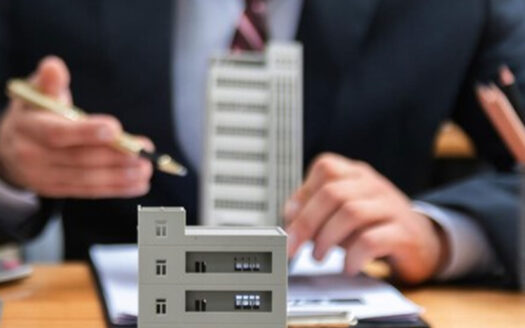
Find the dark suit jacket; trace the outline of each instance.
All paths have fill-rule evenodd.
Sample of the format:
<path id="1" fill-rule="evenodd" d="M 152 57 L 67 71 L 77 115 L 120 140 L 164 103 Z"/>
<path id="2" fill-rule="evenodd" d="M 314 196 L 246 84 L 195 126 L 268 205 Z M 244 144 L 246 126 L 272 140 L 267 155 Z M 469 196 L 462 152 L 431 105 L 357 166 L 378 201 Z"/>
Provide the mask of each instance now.
<path id="1" fill-rule="evenodd" d="M 518 186 L 516 176 L 511 172 L 513 161 L 477 105 L 472 91 L 475 81 L 491 79 L 502 63 L 507 63 L 517 74 L 521 88 L 525 91 L 525 10 L 523 0 L 316 0 L 305 0 L 297 37 L 304 44 L 305 72 L 304 154 L 306 165 L 320 152 L 331 151 L 369 162 L 410 195 L 464 212 L 476 219 L 485 230 L 507 271 L 509 281 L 515 280 L 517 243 L 515 233 Z M 45 1 L 1 0 L 0 57 L 0 83 L 8 77 L 29 74 L 44 55 L 55 54 L 65 59 L 72 71 L 74 99 L 80 107 L 117 116 L 129 131 L 150 136 L 160 150 L 167 151 L 188 164 L 173 136 L 171 93 L 172 93 L 173 1 L 103 0 L 49 0 Z M 136 205 L 179 205 L 187 208 L 189 223 L 195 223 L 197 216 L 197 176 L 193 169 L 186 179 L 154 174 L 151 192 L 144 197 L 129 200 L 119 199 L 99 200 L 67 199 L 62 202 L 67 258 L 85 257 L 87 246 L 93 243 L 132 242 L 136 240 Z M 480 157 L 491 165 L 492 171 L 438 190 L 426 190 L 430 178 L 433 140 L 439 125 L 444 119 L 454 119 L 473 137 Z M 43 200 L 44 207 L 37 217 L 22 224 L 4 224 L 4 238 L 21 238 L 36 234 L 52 208 L 50 200 Z"/>

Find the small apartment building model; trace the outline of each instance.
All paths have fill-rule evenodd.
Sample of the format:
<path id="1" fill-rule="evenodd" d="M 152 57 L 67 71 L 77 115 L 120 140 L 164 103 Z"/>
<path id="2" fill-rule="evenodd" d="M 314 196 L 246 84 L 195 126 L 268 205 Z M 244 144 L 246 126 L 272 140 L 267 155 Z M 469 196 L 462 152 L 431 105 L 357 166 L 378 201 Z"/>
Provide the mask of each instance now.
<path id="1" fill-rule="evenodd" d="M 274 43 L 270 42 L 263 53 L 237 53 L 214 57 L 210 64 L 207 93 L 207 133 L 202 171 L 201 201 L 203 224 L 212 225 L 241 225 L 254 226 L 261 225 L 282 226 L 281 216 L 283 203 L 302 182 L 303 140 L 303 72 L 302 46 L 298 43 Z"/>
<path id="2" fill-rule="evenodd" d="M 186 214 L 184 208 L 138 207 L 139 285 L 139 305 L 138 328 L 145 328 L 282 328 L 286 327 L 286 301 L 287 279 L 286 234 L 280 227 L 248 227 L 234 228 L 222 227 L 186 226 Z"/>

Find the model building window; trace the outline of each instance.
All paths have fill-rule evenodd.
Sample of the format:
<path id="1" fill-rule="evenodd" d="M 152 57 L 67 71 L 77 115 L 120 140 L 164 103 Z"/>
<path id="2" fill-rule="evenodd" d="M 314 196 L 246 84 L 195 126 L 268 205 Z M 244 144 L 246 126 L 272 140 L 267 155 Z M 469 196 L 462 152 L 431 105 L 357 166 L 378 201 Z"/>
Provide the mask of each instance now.
<path id="1" fill-rule="evenodd" d="M 166 276 L 167 272 L 167 261 L 165 260 L 156 260 L 156 275 L 159 276 Z"/>
<path id="2" fill-rule="evenodd" d="M 165 221 L 156 221 L 156 227 L 155 231 L 156 237 L 167 237 L 167 222 Z"/>
<path id="3" fill-rule="evenodd" d="M 166 299 L 156 299 L 156 305 L 155 303 L 156 309 L 156 314 L 159 315 L 165 315 L 167 312 L 167 304 Z"/>

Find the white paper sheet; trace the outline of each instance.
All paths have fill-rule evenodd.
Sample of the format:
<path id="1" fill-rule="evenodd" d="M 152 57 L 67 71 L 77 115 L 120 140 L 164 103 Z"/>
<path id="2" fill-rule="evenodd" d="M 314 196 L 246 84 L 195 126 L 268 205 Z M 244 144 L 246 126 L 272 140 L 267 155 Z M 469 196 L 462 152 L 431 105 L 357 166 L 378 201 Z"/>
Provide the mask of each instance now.
<path id="1" fill-rule="evenodd" d="M 116 324 L 123 324 L 136 321 L 138 310 L 138 253 L 136 245 L 95 245 L 90 250 L 90 255 L 95 268 L 98 274 L 103 296 L 105 300 L 109 316 L 111 321 Z"/>
<path id="2" fill-rule="evenodd" d="M 318 263 L 311 257 L 312 245 L 304 245 L 291 269 L 291 276 L 289 280 L 288 301 L 288 309 L 290 316 L 297 317 L 304 315 L 337 313 L 350 312 L 359 319 L 384 318 L 393 319 L 398 318 L 402 319 L 415 318 L 421 313 L 422 309 L 404 297 L 398 290 L 386 283 L 363 275 L 351 278 L 341 274 L 344 258 L 344 252 L 337 248 L 332 250 L 325 261 Z M 103 246 L 99 245 L 91 248 L 90 253 L 93 262 L 98 274 L 110 317 L 113 323 L 118 324 L 134 323 L 138 312 L 138 257 L 136 245 L 119 245 Z"/>
<path id="3" fill-rule="evenodd" d="M 314 260 L 312 255 L 313 249 L 313 243 L 307 243 L 300 249 L 296 258 L 291 264 L 288 293 L 288 312 L 335 312 L 350 311 L 359 319 L 394 318 L 405 319 L 413 317 L 417 318 L 422 309 L 407 299 L 394 287 L 384 282 L 362 275 L 355 277 L 349 277 L 343 274 L 345 251 L 335 246 L 320 263 Z"/>
<path id="4" fill-rule="evenodd" d="M 288 311 L 292 312 L 305 311 L 303 312 L 324 311 L 340 312 L 345 311 L 353 313 L 359 319 L 367 319 L 387 317 L 392 318 L 396 317 L 403 319 L 417 317 L 422 309 L 407 299 L 398 291 L 388 284 L 363 275 L 351 278 L 344 275 L 335 274 L 333 275 L 303 276 L 291 277 L 289 282 L 288 297 Z"/>
<path id="5" fill-rule="evenodd" d="M 289 273 L 291 276 L 302 275 L 321 275 L 342 273 L 344 267 L 345 251 L 337 246 L 330 250 L 325 258 L 320 262 L 315 261 L 312 256 L 313 250 L 313 244 L 309 242 L 303 245 L 299 250 L 296 257 L 291 262 L 289 269 Z"/>

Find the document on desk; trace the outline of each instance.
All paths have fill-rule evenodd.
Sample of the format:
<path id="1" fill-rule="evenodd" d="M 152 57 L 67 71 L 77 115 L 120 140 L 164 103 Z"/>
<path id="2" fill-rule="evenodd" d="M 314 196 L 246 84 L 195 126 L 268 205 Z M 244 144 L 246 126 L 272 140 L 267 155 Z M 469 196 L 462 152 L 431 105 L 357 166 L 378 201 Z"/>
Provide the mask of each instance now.
<path id="1" fill-rule="evenodd" d="M 344 252 L 337 248 L 331 251 L 325 261 L 318 263 L 311 257 L 312 245 L 306 244 L 300 252 L 290 271 L 288 298 L 288 318 L 336 316 L 350 313 L 358 319 L 391 320 L 417 320 L 422 309 L 407 299 L 394 287 L 384 282 L 362 275 L 355 277 L 349 277 L 341 274 L 344 258 Z M 138 253 L 135 245 L 98 245 L 91 248 L 90 253 L 91 259 L 97 272 L 101 290 L 107 309 L 109 318 L 114 325 L 127 325 L 135 323 L 138 310 Z"/>
<path id="2" fill-rule="evenodd" d="M 103 297 L 109 319 L 114 325 L 125 325 L 135 323 L 138 310 L 138 250 L 136 245 L 96 245 L 90 248 L 90 258 L 97 273 L 101 297 Z"/>
<path id="3" fill-rule="evenodd" d="M 336 312 L 349 311 L 359 320 L 368 319 L 384 319 L 391 320 L 398 319 L 403 320 L 418 319 L 422 311 L 420 307 L 404 297 L 397 289 L 385 282 L 363 275 L 359 275 L 355 277 L 349 277 L 341 273 L 344 267 L 345 251 L 339 248 L 333 248 L 321 263 L 316 261 L 312 258 L 313 245 L 309 243 L 303 246 L 290 269 L 288 293 L 288 313 L 330 311 Z"/>

